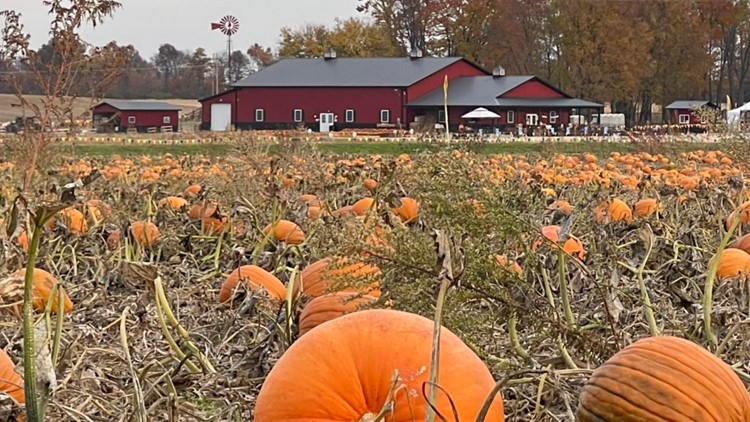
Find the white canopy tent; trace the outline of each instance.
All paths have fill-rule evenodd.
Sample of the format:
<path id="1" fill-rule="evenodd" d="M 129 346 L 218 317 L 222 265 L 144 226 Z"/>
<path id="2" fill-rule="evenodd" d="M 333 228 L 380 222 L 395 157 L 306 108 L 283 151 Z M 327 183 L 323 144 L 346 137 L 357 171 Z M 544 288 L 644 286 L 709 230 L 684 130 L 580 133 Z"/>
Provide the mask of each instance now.
<path id="1" fill-rule="evenodd" d="M 499 118 L 501 116 L 483 107 L 479 107 L 472 111 L 462 115 L 462 118 L 467 119 L 490 119 Z"/>
<path id="2" fill-rule="evenodd" d="M 727 111 L 727 122 L 728 126 L 732 127 L 734 126 L 738 126 L 742 118 L 744 113 L 750 111 L 750 101 L 740 107 Z"/>

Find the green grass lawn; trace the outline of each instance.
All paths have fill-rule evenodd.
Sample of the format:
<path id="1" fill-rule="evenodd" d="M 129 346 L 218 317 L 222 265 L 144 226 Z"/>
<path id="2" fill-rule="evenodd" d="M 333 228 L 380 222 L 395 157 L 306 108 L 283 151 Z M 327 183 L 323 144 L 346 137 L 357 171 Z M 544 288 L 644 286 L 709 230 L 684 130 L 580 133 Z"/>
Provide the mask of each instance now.
<path id="1" fill-rule="evenodd" d="M 468 149 L 483 154 L 540 154 L 545 156 L 558 153 L 569 154 L 591 153 L 601 156 L 606 156 L 613 152 L 625 153 L 643 151 L 673 155 L 685 151 L 702 150 L 725 150 L 728 144 L 716 143 L 676 143 L 654 144 L 581 142 L 577 143 L 529 143 L 525 142 L 484 144 L 449 144 L 382 142 L 326 142 L 315 145 L 321 152 L 339 155 L 369 155 L 376 154 L 385 155 L 412 154 L 423 152 L 458 149 Z M 169 153 L 173 155 L 198 154 L 217 156 L 230 153 L 234 150 L 233 145 L 218 143 L 213 144 L 86 144 L 61 146 L 62 152 L 78 156 L 109 156 L 113 155 L 130 156 L 150 155 L 157 156 Z M 274 144 L 268 150 L 277 151 L 283 147 Z"/>

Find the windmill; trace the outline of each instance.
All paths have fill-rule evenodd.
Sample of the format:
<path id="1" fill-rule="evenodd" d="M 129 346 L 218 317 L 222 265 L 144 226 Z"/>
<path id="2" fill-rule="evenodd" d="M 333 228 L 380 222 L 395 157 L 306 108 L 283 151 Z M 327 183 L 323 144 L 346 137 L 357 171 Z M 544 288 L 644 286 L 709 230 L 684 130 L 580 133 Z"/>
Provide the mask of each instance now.
<path id="1" fill-rule="evenodd" d="M 219 29 L 223 34 L 227 36 L 228 55 L 227 58 L 227 71 L 229 75 L 230 80 L 229 81 L 230 85 L 233 81 L 231 79 L 231 71 L 230 73 L 231 66 L 232 44 L 231 40 L 232 36 L 238 31 L 239 27 L 239 22 L 237 18 L 231 15 L 227 15 L 221 19 L 218 23 L 211 23 L 211 29 L 215 30 Z"/>

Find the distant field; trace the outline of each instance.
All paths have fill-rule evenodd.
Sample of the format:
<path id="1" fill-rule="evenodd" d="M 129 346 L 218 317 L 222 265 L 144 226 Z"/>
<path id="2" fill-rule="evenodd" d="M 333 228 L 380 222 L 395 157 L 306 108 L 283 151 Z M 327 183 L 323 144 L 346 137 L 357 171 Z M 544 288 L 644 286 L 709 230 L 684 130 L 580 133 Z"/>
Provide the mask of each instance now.
<path id="1" fill-rule="evenodd" d="M 13 106 L 19 102 L 14 95 L 8 94 L 0 94 L 0 123 L 10 121 L 21 115 L 21 109 Z M 200 108 L 200 103 L 196 100 L 171 99 L 169 100 L 138 100 L 141 101 L 164 101 L 182 108 L 181 113 L 185 114 L 195 109 Z M 92 99 L 83 97 L 76 100 L 74 106 L 74 112 L 78 115 L 87 111 L 92 105 Z M 26 96 L 33 101 L 41 101 L 41 96 L 30 95 Z"/>

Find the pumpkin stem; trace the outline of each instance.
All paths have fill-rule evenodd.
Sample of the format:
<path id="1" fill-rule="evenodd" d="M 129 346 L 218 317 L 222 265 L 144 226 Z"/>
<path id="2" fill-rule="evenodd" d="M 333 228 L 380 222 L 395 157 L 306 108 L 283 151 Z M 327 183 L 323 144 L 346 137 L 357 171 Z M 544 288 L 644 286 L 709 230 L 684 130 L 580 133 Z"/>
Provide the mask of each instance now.
<path id="1" fill-rule="evenodd" d="M 651 335 L 655 337 L 661 335 L 655 319 L 652 302 L 651 304 L 649 293 L 645 283 L 643 275 L 646 264 L 649 259 L 653 249 L 653 245 L 655 240 L 653 232 L 649 224 L 644 225 L 645 236 L 648 243 L 648 245 L 646 253 L 636 274 L 638 279 L 639 285 L 644 306 L 644 312 L 650 328 Z"/>
<path id="2" fill-rule="evenodd" d="M 29 247 L 24 280 L 23 325 L 23 354 L 25 407 L 28 422 L 42 422 L 37 395 L 37 382 L 35 360 L 34 326 L 33 291 L 33 275 L 40 242 L 42 228 L 46 221 L 39 218 L 34 221 L 34 229 Z"/>

